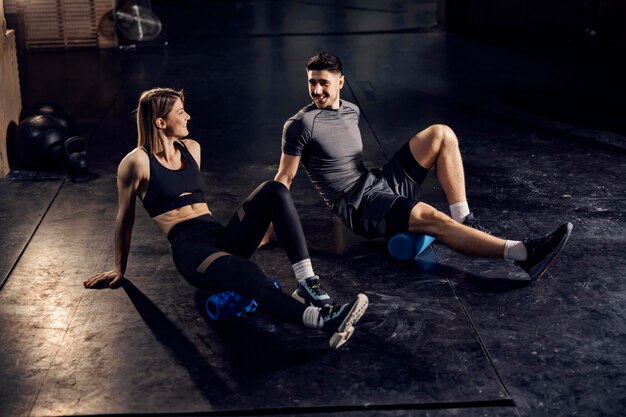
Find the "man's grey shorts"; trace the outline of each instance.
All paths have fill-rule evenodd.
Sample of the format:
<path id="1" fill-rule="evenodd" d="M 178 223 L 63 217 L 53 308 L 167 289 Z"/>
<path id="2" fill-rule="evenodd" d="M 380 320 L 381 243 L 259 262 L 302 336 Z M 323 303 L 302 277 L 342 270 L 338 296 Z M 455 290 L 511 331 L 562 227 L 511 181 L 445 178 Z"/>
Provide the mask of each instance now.
<path id="1" fill-rule="evenodd" d="M 372 169 L 360 179 L 358 183 L 339 200 L 332 205 L 333 211 L 343 223 L 347 227 L 355 233 L 369 239 L 383 237 L 389 237 L 388 225 L 385 217 L 396 200 L 401 197 L 408 199 L 409 209 L 419 202 L 421 191 L 421 185 L 414 180 L 403 168 L 401 152 L 410 152 L 408 145 L 403 147 L 380 169 Z M 419 169 L 427 171 L 415 162 Z M 414 162 L 412 155 L 410 159 Z"/>

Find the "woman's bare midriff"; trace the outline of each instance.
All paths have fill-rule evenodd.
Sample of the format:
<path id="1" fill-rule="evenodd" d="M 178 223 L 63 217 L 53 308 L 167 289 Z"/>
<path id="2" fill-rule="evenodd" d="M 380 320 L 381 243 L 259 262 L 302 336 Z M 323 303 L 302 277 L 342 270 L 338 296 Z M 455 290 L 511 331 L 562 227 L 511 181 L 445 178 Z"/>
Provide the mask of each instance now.
<path id="1" fill-rule="evenodd" d="M 207 214 L 212 214 L 206 203 L 196 203 L 166 212 L 155 217 L 153 219 L 166 236 L 175 225 L 184 221 L 198 217 Z"/>

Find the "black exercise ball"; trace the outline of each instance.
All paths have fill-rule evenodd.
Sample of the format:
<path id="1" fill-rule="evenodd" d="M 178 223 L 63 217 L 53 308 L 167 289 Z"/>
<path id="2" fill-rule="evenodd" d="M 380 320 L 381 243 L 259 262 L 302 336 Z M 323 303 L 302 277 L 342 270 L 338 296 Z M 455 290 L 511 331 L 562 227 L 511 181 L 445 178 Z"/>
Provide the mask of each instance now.
<path id="1" fill-rule="evenodd" d="M 27 116 L 42 115 L 46 115 L 57 119 L 66 131 L 67 137 L 77 135 L 75 119 L 73 117 L 64 107 L 57 103 L 51 102 L 44 102 L 42 103 L 38 103 L 33 106 L 28 113 Z"/>
<path id="2" fill-rule="evenodd" d="M 53 169 L 65 158 L 64 142 L 68 137 L 65 127 L 55 118 L 45 115 L 29 116 L 17 125 L 15 136 L 15 149 L 22 166 L 27 169 L 39 171 Z"/>

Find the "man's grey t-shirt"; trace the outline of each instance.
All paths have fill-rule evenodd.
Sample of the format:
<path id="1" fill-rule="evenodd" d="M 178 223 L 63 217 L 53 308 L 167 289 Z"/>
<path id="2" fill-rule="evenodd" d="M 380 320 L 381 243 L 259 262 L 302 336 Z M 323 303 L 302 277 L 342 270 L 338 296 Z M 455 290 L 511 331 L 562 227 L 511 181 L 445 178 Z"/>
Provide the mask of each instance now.
<path id="1" fill-rule="evenodd" d="M 326 203 L 331 206 L 369 172 L 363 163 L 362 156 L 363 145 L 358 125 L 360 111 L 355 104 L 341 100 L 339 109 L 319 109 L 313 103 L 303 108 L 286 122 L 283 129 L 282 142 L 282 152 L 288 155 L 301 156 L 301 162 L 314 185 L 323 197 Z"/>

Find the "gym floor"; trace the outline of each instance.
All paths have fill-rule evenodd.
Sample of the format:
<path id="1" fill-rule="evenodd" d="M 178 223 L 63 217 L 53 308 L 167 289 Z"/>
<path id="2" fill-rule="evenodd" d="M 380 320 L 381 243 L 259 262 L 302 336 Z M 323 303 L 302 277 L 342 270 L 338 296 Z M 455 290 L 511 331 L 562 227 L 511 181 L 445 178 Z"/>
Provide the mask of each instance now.
<path id="1" fill-rule="evenodd" d="M 606 54 L 578 53 L 544 44 L 503 45 L 448 34 L 436 26 L 436 1 L 318 1 L 304 2 L 154 2 L 154 12 L 162 18 L 169 45 L 128 51 L 101 50 L 31 51 L 19 58 L 23 107 L 42 101 L 60 102 L 76 117 L 80 133 L 89 140 L 90 169 L 101 177 L 79 184 L 62 178 L 37 181 L 0 180 L 0 330 L 0 416 L 37 416 L 139 414 L 235 416 L 515 416 L 617 416 L 626 414 L 626 258 L 626 146 L 624 66 Z M 202 168 L 209 207 L 220 220 L 227 221 L 247 194 L 277 171 L 283 122 L 309 102 L 304 69 L 305 58 L 323 49 L 342 56 L 347 82 L 341 97 L 360 106 L 366 165 L 379 166 L 410 136 L 435 122 L 450 125 L 460 138 L 470 205 L 483 224 L 497 234 L 515 239 L 545 233 L 566 220 L 574 224 L 573 234 L 562 255 L 543 278 L 530 285 L 516 267 L 508 262 L 470 259 L 435 243 L 420 264 L 395 262 L 386 252 L 384 241 L 364 241 L 335 221 L 301 169 L 292 191 L 309 242 L 314 266 L 330 292 L 344 301 L 360 290 L 369 296 L 370 307 L 346 346 L 330 352 L 323 334 L 280 322 L 264 314 L 229 323 L 209 323 L 202 310 L 203 294 L 185 282 L 172 264 L 168 242 L 139 206 L 126 282 L 120 289 L 85 290 L 81 284 L 88 276 L 112 268 L 117 164 L 137 143 L 132 111 L 140 92 L 159 85 L 185 89 L 191 136 L 203 146 Z M 252 257 L 290 293 L 295 286 L 289 263 L 280 245 L 272 244 Z M 431 173 L 425 186 L 425 200 L 448 212 L 444 197 Z"/>

